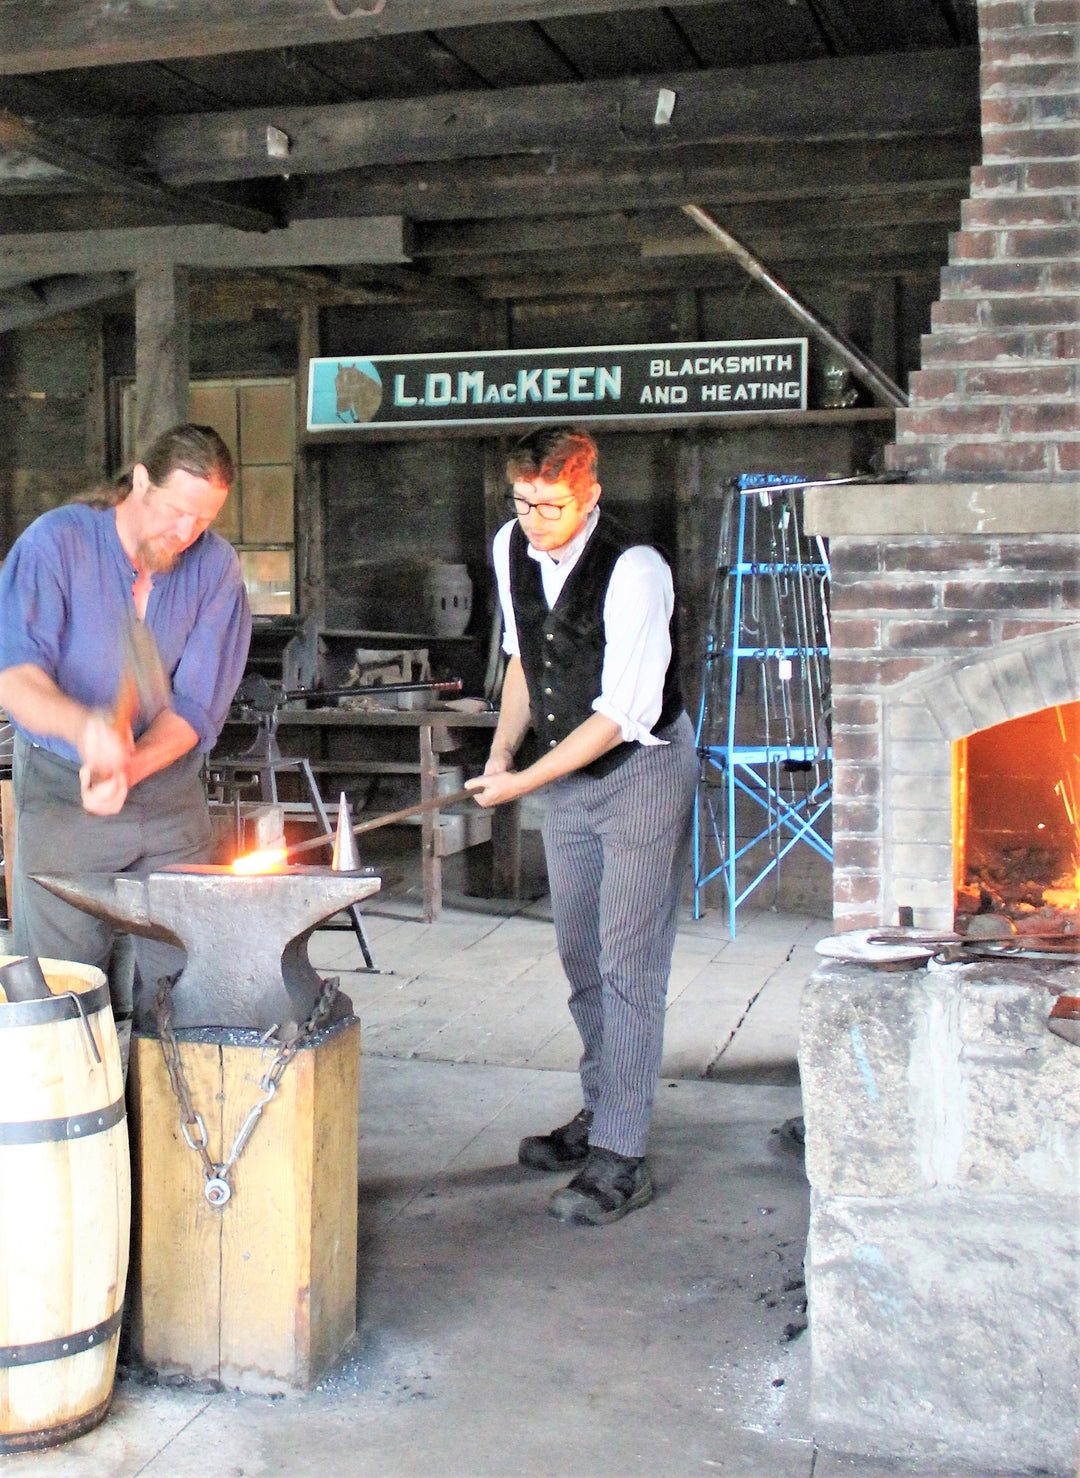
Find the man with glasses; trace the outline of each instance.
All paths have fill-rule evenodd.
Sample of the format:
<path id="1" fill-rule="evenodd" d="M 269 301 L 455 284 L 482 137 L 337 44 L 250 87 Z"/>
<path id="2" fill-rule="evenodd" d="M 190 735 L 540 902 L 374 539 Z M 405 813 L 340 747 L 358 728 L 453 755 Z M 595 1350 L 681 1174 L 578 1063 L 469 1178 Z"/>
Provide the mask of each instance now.
<path id="1" fill-rule="evenodd" d="M 661 1061 L 666 993 L 682 883 L 688 858 L 697 764 L 692 730 L 679 693 L 672 625 L 674 599 L 670 567 L 657 549 L 638 543 L 600 508 L 596 444 L 585 432 L 562 425 L 537 429 L 514 446 L 507 465 L 514 519 L 496 534 L 493 553 L 509 658 L 497 728 L 484 774 L 468 783 L 482 806 L 499 804 L 548 785 L 549 804 L 543 829 L 557 941 L 570 986 L 570 1010 L 584 1045 L 580 1066 L 583 1107 L 567 1125 L 520 1142 L 519 1162 L 542 1170 L 578 1172 L 549 1202 L 550 1215 L 575 1224 L 607 1224 L 651 1200 L 654 1191 L 645 1156 L 648 1127 Z M 540 758 L 518 772 L 513 758 L 530 724 L 539 739 Z"/>

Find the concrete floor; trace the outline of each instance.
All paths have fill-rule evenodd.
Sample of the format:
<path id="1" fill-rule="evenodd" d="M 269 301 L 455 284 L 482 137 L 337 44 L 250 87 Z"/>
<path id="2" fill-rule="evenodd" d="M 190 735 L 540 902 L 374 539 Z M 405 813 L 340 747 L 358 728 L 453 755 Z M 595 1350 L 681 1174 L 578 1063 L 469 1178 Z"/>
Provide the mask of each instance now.
<path id="1" fill-rule="evenodd" d="M 581 1105 L 574 1067 L 578 1055 L 544 902 L 513 915 L 450 910 L 432 927 L 401 917 L 369 917 L 375 962 L 393 974 L 353 973 L 360 954 L 349 933 L 321 932 L 310 950 L 318 967 L 340 973 L 364 1024 L 365 1051 L 360 1169 L 359 1332 L 356 1344 L 312 1393 L 268 1398 L 119 1382 L 113 1412 L 97 1431 L 52 1452 L 4 1459 L 3 1474 L 74 1478 L 260 1478 L 264 1475 L 481 1478 L 723 1473 L 732 1478 L 880 1478 L 897 1470 L 815 1451 L 809 1422 L 802 1272 L 808 1201 L 800 1154 L 778 1130 L 800 1107 L 795 1058 L 798 996 L 828 922 L 819 916 L 748 909 L 733 942 L 716 913 L 680 929 L 672 977 L 666 1051 L 650 1149 L 659 1194 L 653 1203 L 607 1229 L 573 1229 L 544 1216 L 545 1200 L 561 1181 L 516 1166 L 518 1138 L 560 1124 Z"/>

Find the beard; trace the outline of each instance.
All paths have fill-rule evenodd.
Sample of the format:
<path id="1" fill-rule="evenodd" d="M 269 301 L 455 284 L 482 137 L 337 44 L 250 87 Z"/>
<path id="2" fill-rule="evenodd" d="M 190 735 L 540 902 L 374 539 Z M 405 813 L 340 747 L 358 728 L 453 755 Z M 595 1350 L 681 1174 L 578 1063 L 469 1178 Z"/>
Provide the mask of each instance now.
<path id="1" fill-rule="evenodd" d="M 139 541 L 136 546 L 136 555 L 139 568 L 150 574 L 166 573 L 173 567 L 180 552 L 169 547 L 159 540 L 151 539 Z"/>

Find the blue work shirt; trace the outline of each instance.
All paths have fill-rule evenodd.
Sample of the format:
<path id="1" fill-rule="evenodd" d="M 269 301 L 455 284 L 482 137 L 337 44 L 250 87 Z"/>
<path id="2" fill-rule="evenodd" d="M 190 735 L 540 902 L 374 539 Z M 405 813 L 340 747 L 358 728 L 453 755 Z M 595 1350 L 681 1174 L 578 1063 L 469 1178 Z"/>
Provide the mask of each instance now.
<path id="1" fill-rule="evenodd" d="M 115 703 L 123 650 L 123 632 L 135 615 L 132 587 L 137 575 L 117 533 L 115 510 L 71 504 L 43 514 L 22 533 L 0 568 L 0 670 L 31 663 L 44 671 L 65 694 L 87 707 L 108 710 Z M 198 734 L 197 751 L 209 752 L 217 739 L 246 662 L 252 623 L 237 555 L 228 543 L 208 529 L 178 557 L 170 572 L 154 574 L 144 621 L 156 640 L 172 690 L 171 706 Z M 33 742 L 78 764 L 76 749 L 54 736 L 41 736 L 16 725 Z M 148 727 L 154 716 L 140 714 L 134 728 L 136 738 Z"/>

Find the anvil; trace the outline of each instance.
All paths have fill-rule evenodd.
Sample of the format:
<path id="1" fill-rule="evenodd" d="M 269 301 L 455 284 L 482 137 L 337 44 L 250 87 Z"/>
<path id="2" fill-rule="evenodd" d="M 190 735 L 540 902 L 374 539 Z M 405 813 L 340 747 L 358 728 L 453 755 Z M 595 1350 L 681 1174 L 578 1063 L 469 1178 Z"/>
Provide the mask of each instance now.
<path id="1" fill-rule="evenodd" d="M 213 1026 L 278 1030 L 285 1035 L 308 1017 L 324 986 L 307 955 L 307 939 L 321 921 L 378 891 L 381 881 L 369 871 L 336 872 L 324 867 L 290 866 L 262 874 L 235 874 L 229 867 L 190 864 L 165 867 L 143 878 L 122 874 L 33 875 L 36 881 L 62 899 L 126 931 L 181 947 L 188 958 L 172 989 L 172 1025 L 178 1027 Z"/>

